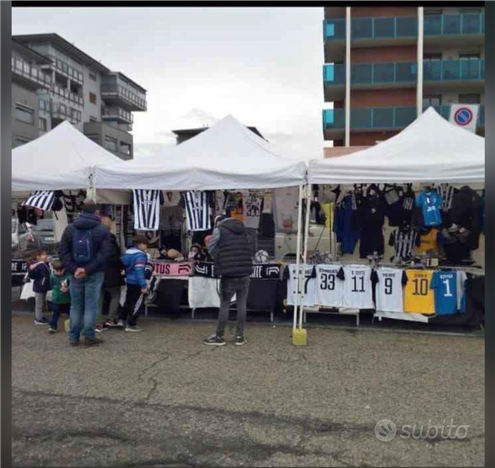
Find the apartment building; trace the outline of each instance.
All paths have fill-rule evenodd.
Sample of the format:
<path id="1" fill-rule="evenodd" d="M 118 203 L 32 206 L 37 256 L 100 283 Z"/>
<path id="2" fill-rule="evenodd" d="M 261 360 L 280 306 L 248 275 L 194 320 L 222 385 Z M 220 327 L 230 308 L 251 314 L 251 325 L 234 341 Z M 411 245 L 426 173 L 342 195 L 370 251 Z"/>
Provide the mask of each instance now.
<path id="1" fill-rule="evenodd" d="M 134 154 L 132 129 L 133 121 L 133 112 L 147 111 L 146 90 L 121 72 L 112 71 L 71 43 L 57 34 L 13 35 L 13 43 L 17 44 L 12 56 L 13 87 L 20 98 L 27 93 L 27 83 L 22 81 L 17 71 L 18 67 L 31 70 L 36 77 L 41 77 L 42 83 L 35 88 L 31 84 L 29 99 L 29 104 L 24 104 L 33 118 L 29 117 L 29 122 L 19 121 L 19 117 L 28 119 L 28 115 L 16 109 L 23 105 L 22 100 L 13 96 L 13 147 L 17 146 L 33 139 L 50 130 L 63 121 L 68 120 L 91 139 L 123 159 L 132 159 Z M 38 99 L 32 98 L 34 93 Z M 32 54 L 29 61 L 28 53 Z"/>
<path id="2" fill-rule="evenodd" d="M 325 63 L 323 69 L 325 103 L 333 103 L 333 109 L 323 109 L 323 131 L 325 140 L 332 140 L 335 147 L 366 147 L 394 136 L 413 121 L 429 106 L 433 106 L 444 118 L 449 119 L 451 107 L 453 103 L 481 104 L 476 133 L 484 135 L 484 94 L 485 40 L 484 7 L 447 7 L 443 8 L 413 7 L 364 7 L 328 7 L 324 9 L 325 18 L 323 26 Z M 324 150 L 328 157 L 340 150 L 329 148 Z"/>

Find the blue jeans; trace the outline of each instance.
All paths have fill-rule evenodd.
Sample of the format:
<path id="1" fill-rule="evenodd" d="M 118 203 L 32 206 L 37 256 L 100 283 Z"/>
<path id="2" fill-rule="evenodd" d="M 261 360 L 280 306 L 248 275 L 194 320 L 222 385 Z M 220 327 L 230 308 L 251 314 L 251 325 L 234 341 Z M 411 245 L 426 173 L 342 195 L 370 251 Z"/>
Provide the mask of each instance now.
<path id="1" fill-rule="evenodd" d="M 52 314 L 49 322 L 49 326 L 54 329 L 58 329 L 58 323 L 61 313 L 63 313 L 69 315 L 70 311 L 70 303 L 60 304 L 58 304 L 52 303 Z"/>
<path id="2" fill-rule="evenodd" d="M 79 280 L 72 275 L 70 285 L 71 304 L 70 315 L 70 325 L 69 340 L 75 342 L 79 341 L 81 333 L 88 338 L 95 338 L 95 332 L 96 318 L 99 306 L 99 302 L 104 276 L 104 272 L 96 272 L 87 277 Z"/>

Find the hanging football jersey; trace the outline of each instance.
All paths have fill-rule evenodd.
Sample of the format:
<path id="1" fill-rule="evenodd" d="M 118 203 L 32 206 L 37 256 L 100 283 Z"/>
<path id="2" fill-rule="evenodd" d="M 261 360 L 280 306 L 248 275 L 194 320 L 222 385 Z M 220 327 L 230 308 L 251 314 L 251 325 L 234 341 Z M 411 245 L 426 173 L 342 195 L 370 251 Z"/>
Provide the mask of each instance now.
<path id="1" fill-rule="evenodd" d="M 210 196 L 208 192 L 204 191 L 189 191 L 184 193 L 184 202 L 186 214 L 188 230 L 193 232 L 200 231 L 206 231 L 211 229 L 211 217 Z"/>
<path id="2" fill-rule="evenodd" d="M 159 229 L 159 221 L 160 205 L 161 191 L 155 190 L 133 189 L 133 199 L 134 221 L 134 229 L 138 230 L 155 231 Z"/>
<path id="3" fill-rule="evenodd" d="M 301 287 L 304 291 L 304 305 L 309 307 L 315 305 L 316 299 L 316 268 L 313 266 L 305 266 L 300 265 L 301 272 L 304 271 L 304 278 L 301 278 Z M 295 305 L 297 292 L 297 265 L 292 265 L 288 266 L 284 275 L 288 281 L 287 290 L 287 305 Z"/>
<path id="4" fill-rule="evenodd" d="M 55 196 L 55 191 L 35 191 L 22 205 L 28 207 L 37 208 L 44 211 L 51 211 Z"/>
<path id="5" fill-rule="evenodd" d="M 435 314 L 434 295 L 433 291 L 430 287 L 433 272 L 425 270 L 407 270 L 406 273 L 407 283 L 404 292 L 404 312 L 411 313 L 417 313 L 429 315 Z"/>
<path id="6" fill-rule="evenodd" d="M 244 224 L 246 228 L 259 229 L 260 218 L 262 210 L 263 198 L 258 192 L 253 190 L 249 190 L 243 194 L 244 220 Z"/>
<path id="7" fill-rule="evenodd" d="M 371 271 L 372 273 L 371 267 L 359 265 L 352 265 L 343 267 L 345 280 L 344 285 L 343 307 L 349 308 L 366 309 L 373 309 L 374 307 L 372 294 Z"/>
<path id="8" fill-rule="evenodd" d="M 391 233 L 389 241 L 389 246 L 393 246 L 395 251 L 395 258 L 405 259 L 409 258 L 413 255 L 414 246 L 418 244 L 419 239 L 417 233 L 411 229 L 401 229 L 395 231 Z"/>
<path id="9" fill-rule="evenodd" d="M 317 277 L 316 288 L 316 304 L 323 306 L 339 308 L 343 306 L 344 285 L 345 274 L 341 265 L 316 265 L 316 272 Z"/>
<path id="10" fill-rule="evenodd" d="M 455 271 L 436 271 L 433 275 L 430 288 L 434 290 L 435 302 L 435 313 L 438 315 L 442 315 L 455 314 L 457 311 L 457 276 Z"/>
<path id="11" fill-rule="evenodd" d="M 465 313 L 466 309 L 466 300 L 465 285 L 467 278 L 466 272 L 462 271 L 457 271 L 457 308 L 459 312 Z"/>
<path id="12" fill-rule="evenodd" d="M 416 199 L 417 206 L 421 208 L 423 216 L 425 226 L 437 226 L 442 224 L 441 210 L 443 202 L 442 197 L 435 191 L 427 191 L 423 190 Z"/>
<path id="13" fill-rule="evenodd" d="M 419 236 L 419 241 L 417 244 L 417 250 L 421 253 L 425 253 L 431 250 L 432 251 L 437 254 L 439 254 L 439 241 L 441 237 L 438 229 L 433 228 L 427 233 Z"/>
<path id="14" fill-rule="evenodd" d="M 403 292 L 403 287 L 407 282 L 406 274 L 403 270 L 381 267 L 374 271 L 371 278 L 375 288 L 376 306 L 376 311 L 404 313 Z"/>

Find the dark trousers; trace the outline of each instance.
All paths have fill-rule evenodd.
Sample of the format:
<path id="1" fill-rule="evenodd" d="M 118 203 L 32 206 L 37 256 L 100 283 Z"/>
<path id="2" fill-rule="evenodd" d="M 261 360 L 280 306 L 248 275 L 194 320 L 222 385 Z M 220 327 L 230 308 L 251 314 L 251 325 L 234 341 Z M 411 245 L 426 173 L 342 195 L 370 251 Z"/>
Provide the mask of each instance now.
<path id="1" fill-rule="evenodd" d="M 58 323 L 61 313 L 64 313 L 69 316 L 70 312 L 70 303 L 62 304 L 60 304 L 52 303 L 52 312 L 51 317 L 49 322 L 49 326 L 54 329 L 58 329 Z"/>
<path id="2" fill-rule="evenodd" d="M 128 283 L 127 287 L 125 304 L 121 312 L 120 319 L 127 323 L 128 326 L 136 326 L 138 318 L 144 308 L 145 300 L 144 296 L 141 292 L 141 287 L 138 285 L 129 285 Z"/>
<path id="3" fill-rule="evenodd" d="M 236 294 L 237 304 L 237 336 L 243 336 L 246 317 L 247 301 L 250 283 L 250 276 L 238 278 L 222 278 L 220 282 L 220 292 L 221 304 L 216 335 L 223 337 L 226 323 L 228 322 L 230 303 L 235 293 Z"/>

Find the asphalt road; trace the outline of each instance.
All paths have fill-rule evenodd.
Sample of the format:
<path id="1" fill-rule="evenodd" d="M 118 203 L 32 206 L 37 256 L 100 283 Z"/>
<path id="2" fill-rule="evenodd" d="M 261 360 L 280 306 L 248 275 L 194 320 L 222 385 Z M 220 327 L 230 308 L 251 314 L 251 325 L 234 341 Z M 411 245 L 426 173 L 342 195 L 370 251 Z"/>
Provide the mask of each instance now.
<path id="1" fill-rule="evenodd" d="M 212 324 L 150 320 L 142 320 L 143 332 L 134 335 L 111 329 L 101 335 L 105 342 L 100 348 L 69 348 L 66 334 L 48 335 L 43 327 L 34 327 L 31 315 L 13 315 L 13 408 L 13 466 L 391 466 L 484 466 L 484 339 L 479 337 L 424 335 L 361 330 L 309 329 L 307 347 L 293 347 L 288 327 L 248 324 L 246 335 L 249 341 L 245 346 L 205 347 L 201 340 L 212 331 Z M 405 438 L 400 428 L 405 425 L 425 428 L 429 425 L 469 425 L 458 440 L 445 440 L 439 435 L 434 438 Z M 375 424 L 386 417 L 400 429 L 395 438 L 387 443 L 375 437 Z"/>

